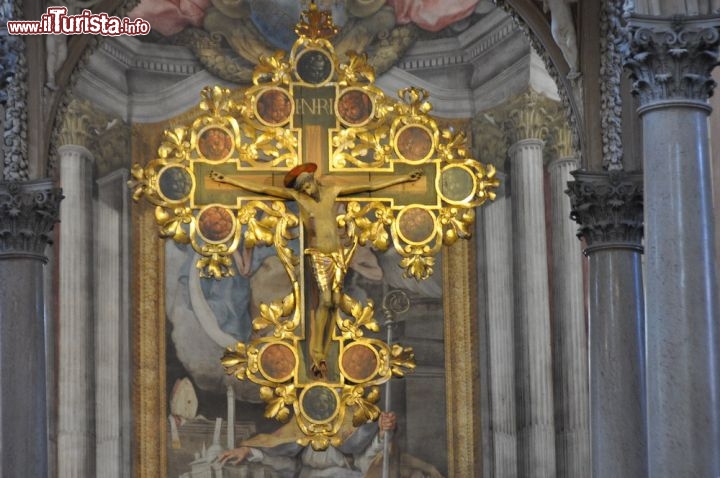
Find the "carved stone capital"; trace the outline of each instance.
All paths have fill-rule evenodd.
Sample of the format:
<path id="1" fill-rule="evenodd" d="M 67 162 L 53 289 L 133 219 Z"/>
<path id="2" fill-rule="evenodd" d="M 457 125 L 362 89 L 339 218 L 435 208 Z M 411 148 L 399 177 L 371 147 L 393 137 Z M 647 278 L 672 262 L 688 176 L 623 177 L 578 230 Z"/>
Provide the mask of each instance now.
<path id="1" fill-rule="evenodd" d="M 565 121 L 561 122 L 556 122 L 550 129 L 548 148 L 551 153 L 549 156 L 556 158 L 576 158 L 579 156 L 574 148 L 573 133 Z"/>
<path id="2" fill-rule="evenodd" d="M 97 167 L 97 176 L 102 176 L 117 169 L 128 166 L 129 160 L 130 127 L 119 118 L 98 110 L 88 101 L 75 99 L 69 105 L 64 117 L 58 143 L 58 151 L 61 155 L 78 154 L 79 151 L 69 152 L 68 147 L 80 147 L 80 151 L 85 157 L 95 159 Z"/>
<path id="3" fill-rule="evenodd" d="M 511 100 L 503 110 L 505 120 L 504 125 L 508 137 L 513 144 L 523 140 L 532 139 L 545 140 L 549 132 L 549 127 L 553 120 L 552 112 L 557 108 L 557 103 L 542 95 L 532 90 L 527 91 Z"/>
<path id="4" fill-rule="evenodd" d="M 587 246 L 584 252 L 587 255 L 598 250 L 607 249 L 630 249 L 642 252 L 643 222 L 643 189 L 642 174 L 638 173 L 629 174 L 621 171 L 597 172 L 573 171 L 572 174 L 576 180 L 568 182 L 568 193 L 571 203 L 571 218 L 579 224 L 578 237 L 585 240 Z"/>
<path id="5" fill-rule="evenodd" d="M 628 21 L 629 42 L 625 57 L 625 65 L 630 71 L 633 82 L 633 92 L 639 96 L 641 106 L 639 112 L 670 102 L 674 103 L 678 101 L 709 110 L 706 101 L 712 94 L 715 84 L 710 72 L 718 63 L 718 47 L 720 43 L 720 16 L 701 17 L 697 18 L 683 17 L 664 18 L 630 15 Z"/>
<path id="6" fill-rule="evenodd" d="M 486 164 L 491 164 L 501 171 L 506 171 L 506 162 L 508 151 L 508 143 L 507 138 L 500 124 L 491 116 L 487 114 L 481 114 L 473 119 L 472 123 L 473 141 L 473 151 L 476 158 L 480 161 Z"/>
<path id="7" fill-rule="evenodd" d="M 51 180 L 39 180 L 24 182 L 0 182 L 0 259 L 15 258 L 26 258 L 37 259 L 47 263 L 44 253 L 46 245 L 52 243 L 50 232 L 59 220 L 59 205 L 63 197 L 61 189 L 54 186 Z"/>

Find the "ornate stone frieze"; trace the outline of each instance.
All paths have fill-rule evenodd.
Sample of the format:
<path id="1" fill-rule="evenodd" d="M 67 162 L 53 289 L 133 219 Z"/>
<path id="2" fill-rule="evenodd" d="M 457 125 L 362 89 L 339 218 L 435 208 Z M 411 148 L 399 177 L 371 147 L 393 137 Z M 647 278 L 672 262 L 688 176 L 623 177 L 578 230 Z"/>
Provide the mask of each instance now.
<path id="1" fill-rule="evenodd" d="M 673 100 L 687 101 L 704 104 L 713 91 L 715 83 L 711 77 L 711 71 L 718 63 L 718 47 L 720 43 L 720 16 L 692 18 L 688 17 L 677 17 L 667 18 L 630 15 L 628 19 L 628 49 L 625 55 L 625 66 L 630 70 L 633 81 L 633 92 L 639 96 L 641 108 L 650 106 L 658 102 Z"/>
<path id="2" fill-rule="evenodd" d="M 8 181 L 23 181 L 28 179 L 27 142 L 27 64 L 25 56 L 25 41 L 23 36 L 10 36 L 4 30 L 0 35 L 0 102 L 4 106 L 3 141 L 0 146 L 3 150 L 3 158 L 2 179 Z M 19 17 L 22 2 L 16 1 L 4 7 L 2 22 Z"/>
<path id="3" fill-rule="evenodd" d="M 52 243 L 51 232 L 55 224 L 59 219 L 59 206 L 63 196 L 60 188 L 54 187 L 51 180 L 41 180 L 37 181 L 11 182 L 0 182 L 0 259 L 9 258 L 31 258 L 48 261 L 44 254 L 46 245 Z"/>
<path id="4" fill-rule="evenodd" d="M 597 250 L 609 248 L 624 248 L 642 251 L 643 223 L 643 186 L 641 173 L 630 174 L 621 171 L 593 172 L 573 171 L 576 180 L 568 182 L 568 193 L 571 203 L 571 218 L 579 223 L 578 237 L 585 240 L 587 246 L 585 250 L 586 255 Z"/>
<path id="5" fill-rule="evenodd" d="M 607 0 L 602 3 L 600 22 L 600 79 L 599 83 L 601 92 L 600 107 L 602 135 L 603 167 L 608 170 L 619 170 L 623 168 L 622 160 L 623 150 L 621 135 L 622 127 L 622 103 L 620 87 L 622 78 L 622 62 L 621 43 L 624 39 L 624 32 L 622 24 L 623 6 L 623 0 Z"/>

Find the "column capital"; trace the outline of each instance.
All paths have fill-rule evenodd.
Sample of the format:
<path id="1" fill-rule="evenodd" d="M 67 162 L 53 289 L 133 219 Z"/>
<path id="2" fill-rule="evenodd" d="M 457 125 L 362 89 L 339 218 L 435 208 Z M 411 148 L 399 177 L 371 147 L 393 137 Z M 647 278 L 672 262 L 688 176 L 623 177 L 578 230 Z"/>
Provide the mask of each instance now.
<path id="1" fill-rule="evenodd" d="M 607 249 L 630 249 L 642 252 L 643 222 L 643 182 L 641 173 L 626 173 L 621 171 L 599 172 L 578 171 L 571 172 L 576 180 L 568 182 L 568 193 L 571 203 L 571 218 L 579 224 L 577 236 L 585 240 L 587 246 L 584 252 L 587 255 L 598 250 Z"/>
<path id="2" fill-rule="evenodd" d="M 508 151 L 508 141 L 504 131 L 500 124 L 491 116 L 487 114 L 482 114 L 477 116 L 472 120 L 473 150 L 476 158 L 480 161 L 486 164 L 492 164 L 499 171 L 505 171 Z"/>
<path id="3" fill-rule="evenodd" d="M 92 156 L 98 156 L 101 168 L 105 163 L 117 163 L 119 159 L 124 164 L 130 133 L 129 127 L 119 118 L 100 111 L 87 100 L 74 99 L 68 106 L 63 117 L 59 135 L 55 143 L 58 148 L 70 145 L 82 146 L 96 153 Z M 103 173 L 109 172 L 114 167 L 107 167 Z"/>
<path id="4" fill-rule="evenodd" d="M 552 154 L 548 155 L 553 158 L 550 163 L 560 159 L 573 159 L 577 161 L 578 155 L 574 147 L 573 133 L 564 118 L 563 118 L 554 122 L 549 131 L 549 137 L 548 148 Z"/>
<path id="5" fill-rule="evenodd" d="M 720 16 L 684 17 L 654 17 L 632 14 L 628 18 L 627 28 L 629 35 L 625 58 L 624 66 L 630 70 L 633 81 L 633 91 L 640 99 L 639 114 L 655 107 L 684 105 L 710 110 L 706 102 L 712 94 L 715 84 L 711 76 L 711 71 L 718 62 L 717 50 L 720 43 Z"/>
<path id="6" fill-rule="evenodd" d="M 504 124 L 507 136 L 512 144 L 523 140 L 532 139 L 545 140 L 549 132 L 549 127 L 553 120 L 553 111 L 558 108 L 558 103 L 530 89 L 511 100 L 502 110 L 505 120 Z"/>
<path id="7" fill-rule="evenodd" d="M 47 263 L 47 258 L 44 254 L 46 245 L 53 243 L 50 234 L 55 224 L 59 221 L 59 210 L 60 202 L 63 198 L 61 189 L 54 186 L 51 179 L 23 182 L 0 182 L 0 260 L 11 258 L 26 258 L 37 259 Z"/>

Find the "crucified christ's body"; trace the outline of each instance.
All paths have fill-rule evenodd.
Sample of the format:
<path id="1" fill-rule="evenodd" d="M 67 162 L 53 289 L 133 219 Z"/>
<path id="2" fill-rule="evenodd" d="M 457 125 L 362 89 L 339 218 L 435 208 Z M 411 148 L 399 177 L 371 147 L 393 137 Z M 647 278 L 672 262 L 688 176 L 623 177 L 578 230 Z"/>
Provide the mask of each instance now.
<path id="1" fill-rule="evenodd" d="M 311 371 L 316 378 L 325 378 L 327 367 L 325 361 L 331 341 L 334 328 L 332 312 L 340 303 L 343 282 L 352 251 L 348 255 L 342 245 L 336 221 L 335 203 L 338 197 L 347 196 L 384 189 L 399 184 L 416 181 L 424 175 L 421 170 L 387 180 L 349 185 L 332 185 L 318 180 L 315 176 L 317 166 L 313 163 L 305 163 L 294 168 L 284 178 L 285 187 L 270 186 L 258 184 L 251 181 L 226 178 L 217 172 L 210 172 L 210 178 L 217 182 L 233 185 L 251 192 L 270 196 L 275 199 L 294 200 L 299 204 L 302 222 L 306 232 L 306 248 L 304 252 L 310 259 L 319 293 L 319 303 L 315 313 L 315 321 L 310 338 L 310 353 L 313 364 Z"/>

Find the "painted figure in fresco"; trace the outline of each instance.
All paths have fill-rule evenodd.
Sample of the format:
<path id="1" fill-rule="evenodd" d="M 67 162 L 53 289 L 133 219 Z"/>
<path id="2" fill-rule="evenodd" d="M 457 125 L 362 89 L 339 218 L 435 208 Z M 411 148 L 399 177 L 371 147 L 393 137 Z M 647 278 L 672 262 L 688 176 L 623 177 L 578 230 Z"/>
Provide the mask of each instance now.
<path id="1" fill-rule="evenodd" d="M 342 243 L 336 221 L 335 203 L 338 197 L 347 196 L 376 191 L 400 184 L 419 180 L 423 175 L 422 170 L 416 170 L 409 174 L 381 181 L 347 185 L 336 185 L 321 181 L 314 175 L 318 165 L 312 163 L 305 163 L 292 169 L 284 178 L 284 187 L 268 186 L 250 181 L 226 178 L 217 172 L 210 172 L 211 179 L 218 182 L 232 185 L 249 191 L 279 199 L 296 201 L 299 205 L 301 218 L 306 234 L 306 247 L 304 254 L 309 258 L 318 290 L 319 300 L 314 319 L 311 324 L 310 351 L 312 362 L 311 373 L 317 378 L 326 378 L 327 370 L 326 358 L 331 342 L 334 323 L 332 319 L 332 311 L 340 304 L 343 282 L 350 261 L 354 252 L 356 244 L 346 248 Z"/>
<path id="2" fill-rule="evenodd" d="M 389 433 L 397 429 L 397 418 L 395 412 L 383 412 L 377 423 L 369 423 L 357 428 L 352 428 L 349 416 L 341 430 L 343 437 L 343 444 L 338 448 L 332 446 L 322 451 L 316 451 L 309 447 L 302 447 L 295 442 L 300 432 L 294 422 L 290 422 L 271 434 L 260 434 L 242 441 L 239 447 L 221 453 L 217 459 L 223 466 L 241 465 L 247 463 L 263 464 L 282 477 L 317 478 L 381 478 L 384 441 Z M 391 476 L 397 476 L 401 478 L 443 478 L 435 467 L 411 455 L 403 453 L 393 459 L 391 454 Z M 391 450 L 395 450 L 395 445 L 391 445 Z"/>

